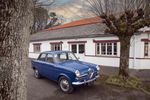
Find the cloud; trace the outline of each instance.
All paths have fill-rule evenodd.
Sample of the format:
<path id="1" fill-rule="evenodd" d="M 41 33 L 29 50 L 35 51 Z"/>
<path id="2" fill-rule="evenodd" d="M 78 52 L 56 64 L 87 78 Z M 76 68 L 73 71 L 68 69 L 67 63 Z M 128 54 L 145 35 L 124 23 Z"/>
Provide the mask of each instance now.
<path id="1" fill-rule="evenodd" d="M 92 16 L 93 16 L 89 10 L 88 9 L 86 4 L 86 0 L 66 0 L 68 1 L 64 0 L 67 2 L 63 2 L 63 4 L 53 7 L 48 11 L 51 12 L 56 12 L 56 14 L 61 15 L 66 19 L 66 22 L 68 22 L 81 19 L 86 18 Z"/>

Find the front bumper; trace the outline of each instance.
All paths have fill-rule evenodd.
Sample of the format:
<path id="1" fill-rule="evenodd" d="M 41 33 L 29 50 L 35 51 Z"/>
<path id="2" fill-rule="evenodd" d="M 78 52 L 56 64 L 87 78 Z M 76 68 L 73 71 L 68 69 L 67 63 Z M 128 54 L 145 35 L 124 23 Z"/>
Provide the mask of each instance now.
<path id="1" fill-rule="evenodd" d="M 84 82 L 72 82 L 72 85 L 80 85 L 92 82 L 96 80 L 99 76 L 99 75 L 96 76 L 94 76 L 96 77 L 89 80 L 85 80 Z"/>

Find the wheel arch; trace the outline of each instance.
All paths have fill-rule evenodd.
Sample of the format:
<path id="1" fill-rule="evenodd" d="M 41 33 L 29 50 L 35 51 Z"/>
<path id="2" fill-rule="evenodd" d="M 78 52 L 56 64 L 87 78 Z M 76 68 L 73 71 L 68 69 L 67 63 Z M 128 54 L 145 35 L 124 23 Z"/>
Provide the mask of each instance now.
<path id="1" fill-rule="evenodd" d="M 57 80 L 59 83 L 59 79 L 62 77 L 66 77 L 70 82 L 72 82 L 69 76 L 63 73 L 62 73 L 58 76 Z"/>

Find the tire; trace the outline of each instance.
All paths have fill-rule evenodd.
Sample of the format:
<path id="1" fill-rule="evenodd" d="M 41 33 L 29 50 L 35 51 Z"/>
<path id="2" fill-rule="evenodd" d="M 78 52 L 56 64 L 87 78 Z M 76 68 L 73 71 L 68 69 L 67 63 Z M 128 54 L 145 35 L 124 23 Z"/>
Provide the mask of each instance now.
<path id="1" fill-rule="evenodd" d="M 62 92 L 69 94 L 73 92 L 74 89 L 72 85 L 66 77 L 63 76 L 59 78 L 59 86 Z"/>
<path id="2" fill-rule="evenodd" d="M 36 69 L 34 69 L 34 77 L 38 79 L 42 78 L 41 77 L 41 76 L 38 70 Z"/>

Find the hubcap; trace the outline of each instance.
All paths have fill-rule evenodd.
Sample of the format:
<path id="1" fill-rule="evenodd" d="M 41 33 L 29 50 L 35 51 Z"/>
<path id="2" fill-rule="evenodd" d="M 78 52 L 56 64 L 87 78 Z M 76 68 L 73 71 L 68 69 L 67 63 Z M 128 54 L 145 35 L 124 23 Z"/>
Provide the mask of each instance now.
<path id="1" fill-rule="evenodd" d="M 60 86 L 62 90 L 66 92 L 67 91 L 69 90 L 69 83 L 66 79 L 62 79 L 60 82 Z"/>
<path id="2" fill-rule="evenodd" d="M 37 69 L 36 71 L 35 69 L 35 77 L 38 77 L 38 73 L 39 74 Z"/>

